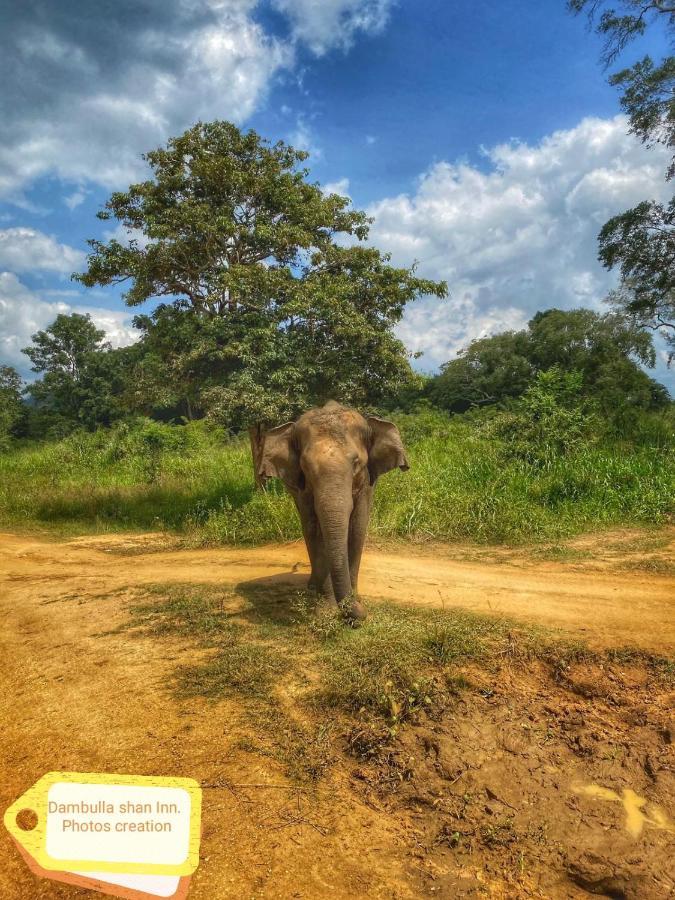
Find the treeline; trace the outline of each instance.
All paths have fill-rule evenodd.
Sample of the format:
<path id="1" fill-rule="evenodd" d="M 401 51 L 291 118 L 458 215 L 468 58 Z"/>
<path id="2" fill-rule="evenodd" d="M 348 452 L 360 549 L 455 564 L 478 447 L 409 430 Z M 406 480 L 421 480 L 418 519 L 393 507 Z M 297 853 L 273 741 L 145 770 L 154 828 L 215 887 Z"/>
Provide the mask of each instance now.
<path id="1" fill-rule="evenodd" d="M 559 383 L 567 385 L 558 398 L 566 404 L 593 411 L 597 421 L 627 435 L 646 413 L 664 411 L 673 405 L 666 387 L 648 375 L 644 367 L 654 367 L 656 358 L 652 335 L 619 313 L 600 314 L 586 309 L 566 311 L 553 309 L 537 313 L 523 330 L 507 332 L 476 340 L 443 366 L 439 374 L 426 380 L 420 390 L 404 393 L 401 398 L 402 407 L 409 410 L 419 408 L 421 402 L 450 413 L 464 413 L 475 409 L 495 407 L 510 409 L 522 408 L 522 399 L 538 385 Z"/>
<path id="2" fill-rule="evenodd" d="M 618 313 L 601 314 L 585 309 L 566 311 L 554 309 L 535 314 L 525 330 L 505 332 L 473 341 L 433 377 L 411 376 L 401 390 L 381 399 L 380 408 L 408 413 L 431 408 L 454 415 L 488 409 L 535 414 L 531 399 L 544 390 L 557 410 L 577 410 L 598 431 L 612 429 L 627 437 L 648 413 L 663 413 L 673 407 L 667 389 L 644 371 L 656 363 L 652 335 Z M 171 362 L 146 335 L 129 347 L 112 349 L 88 315 L 61 315 L 46 329 L 35 334 L 31 345 L 24 350 L 39 378 L 25 387 L 16 371 L 9 367 L 0 368 L 0 433 L 5 446 L 12 437 L 59 438 L 81 428 L 91 431 L 139 415 L 167 422 L 190 421 L 213 413 L 202 406 L 198 386 L 193 384 L 193 403 L 187 391 L 183 397 L 170 393 Z M 220 413 L 215 419 L 233 433 L 242 428 L 241 418 L 233 414 L 229 420 Z M 146 390 L 148 369 L 152 370 L 154 385 L 164 383 L 167 389 L 164 398 L 154 389 Z M 572 434 L 570 421 L 560 422 L 555 429 Z M 340 384 L 336 384 L 336 395 L 340 400 Z"/>

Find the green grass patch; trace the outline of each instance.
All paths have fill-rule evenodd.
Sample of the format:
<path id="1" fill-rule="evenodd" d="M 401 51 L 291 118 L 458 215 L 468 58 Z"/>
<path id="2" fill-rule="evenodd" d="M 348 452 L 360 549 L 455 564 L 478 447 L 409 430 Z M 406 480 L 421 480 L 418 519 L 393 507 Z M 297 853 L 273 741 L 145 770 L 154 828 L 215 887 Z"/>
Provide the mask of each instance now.
<path id="1" fill-rule="evenodd" d="M 664 576 L 675 576 L 675 562 L 673 559 L 658 557 L 652 557 L 628 561 L 621 564 L 621 568 L 628 571 L 635 571 Z"/>
<path id="2" fill-rule="evenodd" d="M 0 527 L 52 529 L 65 534 L 147 530 L 172 530 L 192 545 L 250 544 L 297 539 L 302 535 L 293 502 L 278 482 L 271 482 L 265 494 L 254 492 L 248 442 L 200 422 L 178 427 L 143 420 L 132 427 L 125 425 L 92 433 L 79 432 L 59 441 L 19 446 L 0 454 Z M 370 533 L 379 538 L 497 543 L 553 542 L 586 531 L 630 524 L 652 526 L 667 522 L 672 515 L 675 492 L 675 461 L 672 446 L 620 443 L 582 445 L 574 452 L 541 462 L 531 462 L 507 452 L 509 447 L 469 418 L 402 416 L 401 425 L 411 466 L 409 473 L 392 472 L 378 482 Z"/>

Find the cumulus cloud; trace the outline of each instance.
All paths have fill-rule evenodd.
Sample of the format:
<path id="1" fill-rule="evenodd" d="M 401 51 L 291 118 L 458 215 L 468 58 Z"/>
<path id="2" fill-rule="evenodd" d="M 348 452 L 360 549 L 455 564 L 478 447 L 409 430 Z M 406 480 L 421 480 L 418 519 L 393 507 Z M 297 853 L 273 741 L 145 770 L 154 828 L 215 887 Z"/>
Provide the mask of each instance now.
<path id="1" fill-rule="evenodd" d="M 77 302 L 79 298 L 76 292 L 37 292 L 29 290 L 12 272 L 0 272 L 0 364 L 11 365 L 17 368 L 24 377 L 32 378 L 29 359 L 20 351 L 30 344 L 32 334 L 48 326 L 58 314 L 89 313 L 97 326 L 105 331 L 108 339 L 116 348 L 134 342 L 139 334 L 132 328 L 130 312 L 105 309 Z"/>
<path id="2" fill-rule="evenodd" d="M 325 183 L 322 188 L 324 195 L 337 194 L 346 197 L 350 197 L 350 182 L 348 178 L 344 177 L 333 182 Z"/>
<path id="3" fill-rule="evenodd" d="M 252 16 L 257 0 L 147 0 L 142 4 L 83 4 L 69 0 L 46 6 L 36 0 L 26 0 L 4 13 L 0 71 L 3 89 L 0 99 L 0 196 L 21 202 L 21 190 L 42 175 L 51 174 L 79 185 L 91 180 L 109 188 L 125 185 L 142 173 L 141 154 L 199 119 L 225 118 L 240 122 L 253 112 L 275 72 L 292 61 L 292 48 L 267 35 Z M 75 204 L 79 198 L 77 190 L 70 197 Z"/>
<path id="4" fill-rule="evenodd" d="M 315 55 L 321 56 L 334 47 L 349 48 L 353 43 L 357 32 L 378 33 L 385 27 L 395 0 L 273 0 L 273 6 L 289 17 L 294 38 L 306 44 Z"/>
<path id="5" fill-rule="evenodd" d="M 83 264 L 85 259 L 84 253 L 58 241 L 53 237 L 31 228 L 21 227 L 0 229 L 0 266 L 17 273 L 33 271 L 48 271 L 68 275 Z"/>
<path id="6" fill-rule="evenodd" d="M 668 188 L 663 177 L 668 155 L 658 150 L 647 151 L 627 130 L 626 120 L 619 116 L 608 120 L 588 117 L 573 129 L 557 131 L 535 145 L 513 142 L 484 150 L 485 166 L 481 168 L 463 163 L 438 162 L 419 178 L 415 193 L 383 199 L 368 210 L 376 218 L 370 234 L 375 245 L 392 252 L 395 262 L 408 265 L 417 259 L 421 276 L 447 280 L 451 298 L 444 302 L 425 300 L 410 306 L 399 330 L 408 348 L 424 352 L 423 368 L 434 368 L 453 356 L 472 339 L 509 328 L 520 328 L 536 310 L 554 307 L 566 309 L 582 306 L 600 308 L 602 299 L 615 283 L 615 276 L 605 271 L 597 260 L 597 232 L 606 219 L 646 198 L 668 197 Z"/>
<path id="7" fill-rule="evenodd" d="M 71 0 L 46 5 L 38 0 L 24 0 L 6 7 L 0 46 L 0 197 L 26 206 L 24 190 L 39 177 L 53 174 L 72 186 L 64 201 L 73 209 L 84 197 L 82 187 L 92 181 L 109 189 L 122 187 L 143 175 L 142 152 L 160 145 L 198 120 L 222 118 L 241 123 L 257 109 L 276 72 L 294 66 L 296 44 L 305 42 L 317 56 L 334 47 L 349 48 L 358 32 L 377 32 L 384 27 L 393 0 L 274 0 L 274 4 L 289 20 L 292 34 L 283 40 L 268 33 L 254 16 L 261 0 L 146 0 L 141 4 L 85 4 Z"/>

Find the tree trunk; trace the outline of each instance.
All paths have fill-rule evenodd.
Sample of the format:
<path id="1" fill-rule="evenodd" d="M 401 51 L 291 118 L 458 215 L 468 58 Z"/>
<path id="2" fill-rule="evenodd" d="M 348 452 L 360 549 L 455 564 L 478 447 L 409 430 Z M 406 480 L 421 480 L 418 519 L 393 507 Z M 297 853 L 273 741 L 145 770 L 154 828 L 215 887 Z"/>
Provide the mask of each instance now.
<path id="1" fill-rule="evenodd" d="M 264 433 L 263 425 L 259 423 L 249 427 L 249 434 L 251 449 L 254 479 L 255 486 L 257 490 L 264 490 L 264 482 L 259 473 L 262 456 Z"/>

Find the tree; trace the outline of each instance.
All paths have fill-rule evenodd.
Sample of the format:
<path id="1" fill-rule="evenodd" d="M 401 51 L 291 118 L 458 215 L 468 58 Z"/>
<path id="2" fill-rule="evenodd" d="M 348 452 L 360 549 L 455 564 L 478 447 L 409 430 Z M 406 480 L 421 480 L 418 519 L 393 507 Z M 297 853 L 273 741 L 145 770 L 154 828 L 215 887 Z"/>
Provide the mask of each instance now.
<path id="1" fill-rule="evenodd" d="M 643 327 L 672 330 L 675 336 L 675 197 L 666 205 L 647 201 L 609 220 L 603 227 L 599 235 L 600 258 L 608 269 L 618 267 L 621 274 L 621 287 L 609 296 L 613 305 L 625 311 Z"/>
<path id="2" fill-rule="evenodd" d="M 417 278 L 412 269 L 395 269 L 377 249 L 344 245 L 367 239 L 369 221 L 364 213 L 351 208 L 349 198 L 324 194 L 302 165 L 308 155 L 281 142 L 272 145 L 252 131 L 244 133 L 228 122 L 199 123 L 146 156 L 153 177 L 111 197 L 98 217 L 118 220 L 129 233 L 129 240 L 91 241 L 87 272 L 74 276 L 87 286 L 129 283 L 124 300 L 133 307 L 153 298 L 167 298 L 152 314 L 136 318 L 148 354 L 141 367 L 148 389 L 169 394 L 233 427 L 249 427 L 255 464 L 264 424 L 285 419 L 329 395 L 344 401 L 370 404 L 411 375 L 405 348 L 391 333 L 407 302 L 422 294 L 446 295 L 446 285 Z"/>
<path id="3" fill-rule="evenodd" d="M 661 19 L 669 30 L 675 29 L 675 2 L 671 0 L 619 0 L 619 8 L 608 5 L 612 0 L 568 0 L 568 7 L 574 14 L 587 13 L 590 23 L 600 35 L 604 36 L 605 42 L 602 58 L 606 66 L 611 65 L 631 41 L 644 34 L 649 24 L 654 21 Z"/>
<path id="4" fill-rule="evenodd" d="M 22 381 L 20 375 L 13 367 L 2 365 L 0 369 L 0 449 L 4 448 L 8 443 L 11 435 L 23 417 L 24 409 L 22 398 Z"/>
<path id="5" fill-rule="evenodd" d="M 472 341 L 467 348 L 461 350 L 457 358 L 441 366 L 441 373 L 427 384 L 425 392 L 434 405 L 452 412 L 461 413 L 473 407 L 493 404 L 523 394 L 533 377 L 533 365 L 530 359 L 530 340 L 526 331 L 508 331 L 497 335 Z"/>
<path id="6" fill-rule="evenodd" d="M 99 425 L 108 425 L 122 414 L 121 398 L 125 385 L 127 350 L 111 350 L 110 345 L 105 339 L 105 332 L 97 328 L 89 315 L 73 313 L 69 315 L 59 314 L 51 326 L 32 335 L 33 344 L 22 351 L 30 358 L 33 372 L 43 373 L 43 377 L 28 387 L 28 392 L 35 402 L 40 428 L 67 431 L 79 425 L 92 429 Z"/>
<path id="7" fill-rule="evenodd" d="M 668 204 L 647 201 L 609 220 L 602 228 L 599 238 L 599 258 L 607 269 L 619 268 L 621 276 L 621 287 L 610 295 L 610 302 L 633 317 L 640 325 L 664 332 L 667 340 L 675 347 L 675 199 Z M 612 75 L 609 82 L 622 90 L 620 103 L 629 118 L 630 131 L 649 147 L 658 143 L 675 150 L 675 57 L 669 55 L 657 65 L 646 55 L 634 64 Z M 595 30 L 606 38 L 603 56 L 605 65 L 611 65 L 633 39 L 642 35 L 650 24 L 658 22 L 664 25 L 671 40 L 675 34 L 675 3 L 670 0 L 622 0 L 619 7 L 608 6 L 605 0 L 569 0 L 568 6 L 575 13 L 586 12 Z M 671 156 L 671 161 L 666 173 L 667 180 L 675 175 L 675 156 Z"/>
<path id="8" fill-rule="evenodd" d="M 595 419 L 595 402 L 584 393 L 582 373 L 574 370 L 565 371 L 556 365 L 549 369 L 538 372 L 527 389 L 511 410 L 500 413 L 483 426 L 485 433 L 502 440 L 502 451 L 508 457 L 522 458 L 533 464 L 548 465 L 560 457 L 573 453 L 583 445 L 591 442 L 598 429 Z"/>
<path id="9" fill-rule="evenodd" d="M 609 418 L 621 417 L 627 409 L 649 409 L 668 404 L 668 391 L 644 372 L 641 366 L 654 367 L 655 353 L 651 334 L 618 313 L 599 314 L 587 309 L 565 311 L 553 309 L 535 314 L 524 331 L 504 333 L 474 341 L 457 358 L 445 364 L 440 374 L 427 385 L 427 394 L 435 405 L 452 412 L 461 412 L 476 406 L 508 403 L 528 391 L 541 373 L 553 370 L 561 374 L 572 373 L 580 379 L 579 390 L 585 397 L 592 398 L 598 409 Z"/>

